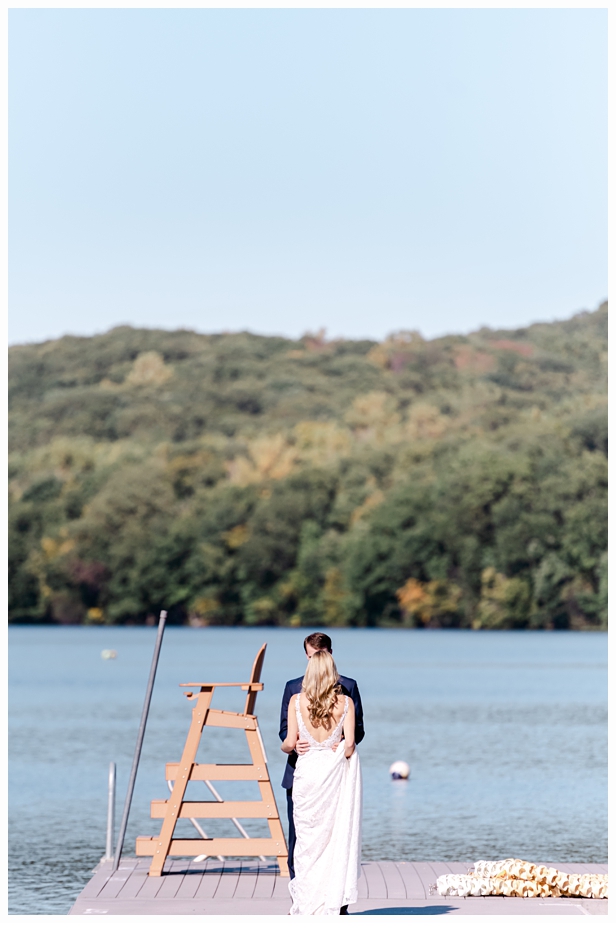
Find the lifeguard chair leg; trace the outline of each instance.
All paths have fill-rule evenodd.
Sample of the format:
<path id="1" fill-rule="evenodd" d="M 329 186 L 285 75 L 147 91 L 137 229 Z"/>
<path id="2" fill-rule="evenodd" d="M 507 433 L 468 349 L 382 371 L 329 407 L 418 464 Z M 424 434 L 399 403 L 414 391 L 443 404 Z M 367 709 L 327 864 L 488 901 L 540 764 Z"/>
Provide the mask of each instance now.
<path id="1" fill-rule="evenodd" d="M 266 761 L 260 739 L 256 730 L 246 730 L 245 732 L 253 764 L 260 765 L 264 778 L 259 780 L 258 784 L 262 799 L 266 805 L 268 812 L 267 819 L 271 837 L 277 844 L 277 859 L 281 876 L 288 877 L 289 873 L 287 860 L 288 854 L 286 842 L 270 780 Z"/>
<path id="2" fill-rule="evenodd" d="M 149 872 L 149 876 L 160 877 L 168 854 L 182 803 L 196 757 L 204 725 L 211 702 L 213 689 L 204 688 L 198 695 L 195 707 L 192 712 L 192 719 L 171 795 L 168 803 L 167 810 L 156 845 Z"/>

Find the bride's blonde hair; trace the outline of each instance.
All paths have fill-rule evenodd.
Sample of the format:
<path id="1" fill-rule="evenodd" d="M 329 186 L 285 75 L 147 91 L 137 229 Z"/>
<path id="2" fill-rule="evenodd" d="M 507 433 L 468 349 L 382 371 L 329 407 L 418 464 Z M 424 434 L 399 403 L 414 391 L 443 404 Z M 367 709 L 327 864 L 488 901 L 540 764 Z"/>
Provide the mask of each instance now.
<path id="1" fill-rule="evenodd" d="M 326 650 L 318 650 L 310 657 L 302 683 L 302 690 L 305 694 L 308 702 L 309 719 L 314 728 L 322 726 L 329 730 L 331 726 L 333 710 L 341 691 L 338 681 L 338 672 L 331 653 Z"/>

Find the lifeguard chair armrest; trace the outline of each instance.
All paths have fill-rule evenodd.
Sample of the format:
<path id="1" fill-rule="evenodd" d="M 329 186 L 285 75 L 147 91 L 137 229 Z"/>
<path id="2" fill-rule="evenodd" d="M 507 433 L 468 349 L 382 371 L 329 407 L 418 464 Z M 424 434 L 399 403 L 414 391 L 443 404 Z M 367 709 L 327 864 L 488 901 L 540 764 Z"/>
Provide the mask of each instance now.
<path id="1" fill-rule="evenodd" d="M 257 691 L 261 691 L 264 687 L 264 683 L 200 683 L 191 682 L 187 683 L 180 683 L 179 687 L 240 687 L 244 690 Z"/>

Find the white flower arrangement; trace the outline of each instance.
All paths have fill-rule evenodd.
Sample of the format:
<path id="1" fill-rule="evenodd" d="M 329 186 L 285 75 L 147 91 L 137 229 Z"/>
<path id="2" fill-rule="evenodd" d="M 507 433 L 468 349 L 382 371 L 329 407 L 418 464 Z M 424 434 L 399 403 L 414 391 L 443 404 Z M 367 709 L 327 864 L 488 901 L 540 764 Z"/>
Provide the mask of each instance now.
<path id="1" fill-rule="evenodd" d="M 608 898 L 608 874 L 568 874 L 549 867 L 517 859 L 508 859 L 499 861 L 477 861 L 468 874 L 447 874 L 439 876 L 436 883 L 431 888 L 431 892 L 443 896 L 481 896 L 496 895 L 526 897 L 563 897 Z"/>

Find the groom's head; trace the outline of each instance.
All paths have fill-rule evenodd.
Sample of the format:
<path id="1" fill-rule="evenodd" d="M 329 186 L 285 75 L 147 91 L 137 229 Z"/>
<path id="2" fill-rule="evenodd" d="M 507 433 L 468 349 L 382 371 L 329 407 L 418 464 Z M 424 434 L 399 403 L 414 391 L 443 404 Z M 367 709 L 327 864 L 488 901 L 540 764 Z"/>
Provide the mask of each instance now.
<path id="1" fill-rule="evenodd" d="M 332 643 L 330 637 L 326 634 L 320 632 L 316 632 L 306 637 L 304 641 L 304 649 L 309 659 L 316 651 L 325 650 L 332 654 Z"/>

